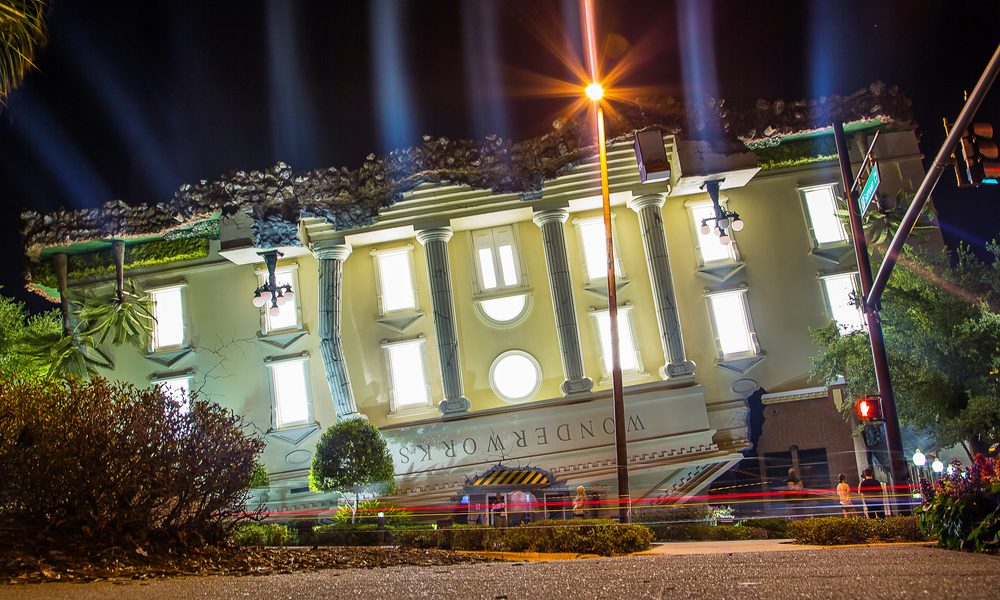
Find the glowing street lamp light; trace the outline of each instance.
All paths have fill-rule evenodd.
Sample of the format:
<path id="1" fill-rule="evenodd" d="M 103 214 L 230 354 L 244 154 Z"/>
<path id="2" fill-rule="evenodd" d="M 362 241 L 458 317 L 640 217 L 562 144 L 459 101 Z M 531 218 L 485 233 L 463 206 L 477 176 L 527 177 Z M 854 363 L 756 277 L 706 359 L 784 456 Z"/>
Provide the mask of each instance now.
<path id="1" fill-rule="evenodd" d="M 604 90 L 602 86 L 597 82 L 593 82 L 585 88 L 585 95 L 592 101 L 596 102 L 602 99 L 604 94 Z"/>
<path id="2" fill-rule="evenodd" d="M 944 464 L 939 458 L 935 458 L 931 465 L 932 472 L 939 474 L 943 472 L 945 468 Z"/>
<path id="3" fill-rule="evenodd" d="M 913 464 L 917 467 L 923 467 L 926 463 L 926 457 L 918 448 L 913 455 L 912 460 Z"/>
<path id="4" fill-rule="evenodd" d="M 290 284 L 278 285 L 276 281 L 275 271 L 277 259 L 281 253 L 275 250 L 260 252 L 268 271 L 267 281 L 255 289 L 251 301 L 254 307 L 259 308 L 267 307 L 269 315 L 277 317 L 280 313 L 280 307 L 294 299 L 294 293 Z"/>

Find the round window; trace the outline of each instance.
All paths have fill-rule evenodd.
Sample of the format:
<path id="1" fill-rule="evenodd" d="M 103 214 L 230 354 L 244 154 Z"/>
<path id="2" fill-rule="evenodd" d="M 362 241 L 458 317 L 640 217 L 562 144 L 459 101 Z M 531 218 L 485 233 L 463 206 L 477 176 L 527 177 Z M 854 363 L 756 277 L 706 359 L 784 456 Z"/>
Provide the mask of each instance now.
<path id="1" fill-rule="evenodd" d="M 527 399 L 536 393 L 541 383 L 541 370 L 539 364 L 531 355 L 519 350 L 513 350 L 504 353 L 497 357 L 490 368 L 490 380 L 491 386 L 495 393 L 503 399 L 509 401 L 519 401 Z"/>
<path id="2" fill-rule="evenodd" d="M 528 304 L 527 295 L 523 294 L 515 295 L 496 298 L 478 301 L 477 306 L 488 323 L 496 325 L 511 325 L 524 315 Z"/>

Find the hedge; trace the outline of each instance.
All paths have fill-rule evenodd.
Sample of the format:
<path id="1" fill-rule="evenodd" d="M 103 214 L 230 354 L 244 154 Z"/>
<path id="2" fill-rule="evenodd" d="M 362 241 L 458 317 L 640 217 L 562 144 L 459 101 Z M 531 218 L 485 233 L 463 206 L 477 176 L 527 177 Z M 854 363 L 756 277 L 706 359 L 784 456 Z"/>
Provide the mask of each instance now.
<path id="1" fill-rule="evenodd" d="M 583 554 L 597 554 L 605 556 L 625 554 L 648 549 L 653 541 L 653 533 L 647 526 L 621 524 L 606 519 L 581 520 L 544 520 L 510 528 L 492 528 L 484 526 L 457 526 L 436 530 L 414 530 L 404 533 L 398 537 L 401 544 L 414 547 L 462 550 L 499 551 L 569 552 Z"/>
<path id="2" fill-rule="evenodd" d="M 770 537 L 768 531 L 762 528 L 750 527 L 739 525 L 716 525 L 681 523 L 683 524 L 646 524 L 654 533 L 656 541 L 726 541 L 735 540 L 766 539 Z"/>
<path id="3" fill-rule="evenodd" d="M 233 541 L 239 545 L 250 546 L 280 546 L 287 545 L 295 539 L 294 533 L 291 528 L 284 525 L 276 524 L 251 523 L 238 526 L 233 534 Z"/>
<path id="4" fill-rule="evenodd" d="M 194 260 L 207 257 L 210 251 L 210 242 L 208 238 L 181 238 L 183 239 L 157 240 L 125 246 L 124 269 L 129 270 L 182 261 Z M 110 245 L 107 249 L 79 254 L 69 256 L 67 277 L 71 281 L 113 275 L 115 270 L 113 254 Z M 43 260 L 30 266 L 31 280 L 35 284 L 52 288 L 57 288 L 56 276 L 51 260 Z"/>
<path id="5" fill-rule="evenodd" d="M 879 542 L 895 542 L 926 541 L 926 537 L 920 532 L 917 517 L 911 516 L 877 519 L 830 517 L 805 519 L 793 521 L 789 524 L 789 534 L 797 543 L 823 545 L 861 544 Z"/>
<path id="6" fill-rule="evenodd" d="M 299 542 L 320 545 L 357 546 L 369 546 L 386 544 L 391 545 L 407 545 L 402 542 L 402 536 L 411 532 L 433 532 L 428 524 L 387 525 L 383 532 L 379 532 L 377 524 L 371 523 L 358 523 L 354 524 L 342 524 L 324 525 L 313 527 L 310 537 Z"/>

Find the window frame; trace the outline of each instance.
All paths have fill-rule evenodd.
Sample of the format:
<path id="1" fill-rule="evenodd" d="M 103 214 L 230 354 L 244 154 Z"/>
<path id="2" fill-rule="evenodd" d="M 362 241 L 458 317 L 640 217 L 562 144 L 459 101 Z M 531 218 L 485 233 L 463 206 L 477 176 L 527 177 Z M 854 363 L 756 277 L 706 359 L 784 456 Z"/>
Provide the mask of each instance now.
<path id="1" fill-rule="evenodd" d="M 867 324 L 863 313 L 859 307 L 855 307 L 859 317 L 859 324 L 856 326 L 845 327 L 837 320 L 830 293 L 828 283 L 831 280 L 850 278 L 853 286 L 854 292 L 860 295 L 861 291 L 860 279 L 860 275 L 858 271 L 847 271 L 835 273 L 822 274 L 818 277 L 822 291 L 829 320 L 836 322 L 840 336 L 867 330 Z"/>
<path id="2" fill-rule="evenodd" d="M 489 383 L 492 391 L 498 398 L 505 402 L 513 404 L 519 404 L 531 401 L 537 394 L 541 387 L 543 380 L 543 373 L 540 364 L 536 358 L 525 350 L 519 349 L 511 349 L 501 353 L 493 360 L 489 369 Z M 500 361 L 507 357 L 516 355 L 524 357 L 529 361 L 534 368 L 536 376 L 536 382 L 531 392 L 522 397 L 516 398 L 505 395 L 497 388 L 495 377 L 495 370 Z"/>
<path id="3" fill-rule="evenodd" d="M 842 197 L 840 184 L 834 182 L 814 185 L 797 186 L 796 190 L 798 194 L 808 233 L 811 247 L 815 251 L 846 246 L 851 244 L 850 234 L 836 213 L 838 207 L 837 198 Z M 829 190 L 834 210 L 833 217 L 837 222 L 843 235 L 843 239 L 823 242 L 818 241 L 813 216 L 809 208 L 809 204 L 807 200 L 807 193 L 818 190 Z"/>
<path id="4" fill-rule="evenodd" d="M 582 281 L 590 285 L 607 281 L 606 259 L 602 264 L 601 274 L 595 277 L 591 277 L 587 256 L 586 242 L 583 233 L 583 228 L 591 223 L 599 222 L 603 231 L 603 215 L 591 217 L 575 218 L 571 221 L 574 227 L 581 258 Z M 612 243 L 613 247 L 616 284 L 629 281 L 623 268 L 616 213 L 611 212 Z"/>
<path id="5" fill-rule="evenodd" d="M 186 306 L 186 291 L 187 283 L 183 281 L 148 288 L 145 292 L 149 295 L 151 302 L 151 313 L 154 318 L 149 337 L 148 350 L 152 354 L 179 350 L 188 346 L 190 340 L 189 335 L 190 328 L 188 322 L 189 312 Z M 175 290 L 179 292 L 180 320 L 182 330 L 180 343 L 168 345 L 160 345 L 158 341 L 158 324 L 156 302 L 156 294 Z"/>
<path id="6" fill-rule="evenodd" d="M 315 419 L 312 388 L 310 379 L 309 362 L 309 352 L 303 352 L 299 354 L 275 357 L 267 357 L 264 362 L 267 367 L 270 388 L 271 408 L 272 417 L 271 421 L 273 430 L 278 431 L 302 428 L 311 426 L 315 424 Z M 274 367 L 280 365 L 286 365 L 292 363 L 301 364 L 306 407 L 306 418 L 300 421 L 282 423 L 279 417 L 280 411 L 278 400 L 278 387 L 275 376 Z"/>
<path id="7" fill-rule="evenodd" d="M 180 400 L 180 412 L 187 413 L 190 409 L 190 403 L 193 384 L 193 369 L 178 373 L 162 373 L 156 374 L 150 377 L 150 385 L 153 386 L 168 384 L 172 381 L 185 380 L 186 382 L 185 386 L 186 392 L 183 399 Z"/>
<path id="8" fill-rule="evenodd" d="M 618 307 L 619 331 L 619 346 L 621 341 L 622 321 L 623 317 L 627 323 L 627 330 L 631 338 L 635 363 L 635 368 L 622 370 L 623 379 L 640 379 L 649 375 L 644 366 L 634 322 L 631 315 L 633 305 L 628 302 Z M 611 348 L 604 347 L 599 317 L 610 312 L 609 308 L 597 308 L 591 307 L 588 314 L 591 316 L 592 328 L 598 351 L 598 357 L 602 375 L 602 384 L 610 380 L 612 374 L 605 363 L 611 361 L 610 357 L 606 357 Z"/>
<path id="9" fill-rule="evenodd" d="M 295 324 L 278 329 L 271 328 L 271 317 L 268 310 L 270 306 L 266 304 L 259 309 L 261 314 L 261 334 L 266 335 L 284 333 L 301 330 L 303 326 L 300 299 L 298 272 L 298 263 L 279 265 L 275 270 L 275 275 L 287 272 L 291 274 L 290 280 L 294 294 L 292 303 L 295 310 Z M 255 270 L 259 286 L 267 282 L 269 274 L 266 268 Z M 286 310 L 287 304 L 281 308 Z"/>
<path id="10" fill-rule="evenodd" d="M 757 332 L 754 324 L 748 298 L 748 288 L 744 285 L 737 288 L 715 291 L 707 291 L 705 295 L 706 305 L 709 315 L 716 347 L 718 361 L 726 361 L 759 356 L 762 354 Z M 719 298 L 725 296 L 739 296 L 744 314 L 749 349 L 743 351 L 726 354 L 722 346 L 720 334 L 720 325 L 716 316 L 714 298 Z"/>
<path id="11" fill-rule="evenodd" d="M 416 313 L 420 311 L 420 304 L 414 260 L 414 244 L 408 244 L 384 249 L 374 249 L 369 253 L 373 258 L 379 316 L 386 316 Z M 385 256 L 406 253 L 413 298 L 413 305 L 409 307 L 396 308 L 389 310 L 385 310 L 385 299 L 383 287 L 381 259 Z"/>
<path id="12" fill-rule="evenodd" d="M 480 318 L 489 326 L 504 329 L 519 325 L 530 312 L 532 291 L 528 282 L 526 265 L 520 239 L 518 222 L 505 225 L 483 228 L 468 231 L 467 240 L 473 287 L 473 303 Z M 488 247 L 492 250 L 494 266 L 497 271 L 498 278 L 502 278 L 503 274 L 500 263 L 497 238 L 498 229 L 501 234 L 508 229 L 514 253 L 514 265 L 517 281 L 511 285 L 503 285 L 498 281 L 497 287 L 485 289 L 482 283 L 482 268 L 479 258 L 479 249 Z M 517 315 L 507 320 L 497 319 L 484 308 L 484 304 L 490 301 L 513 297 L 523 295 L 524 303 Z M 489 244 L 480 243 L 487 231 L 490 235 Z"/>
<path id="13" fill-rule="evenodd" d="M 389 415 L 411 414 L 425 411 L 434 406 L 434 400 L 431 391 L 430 381 L 427 370 L 427 359 L 425 354 L 426 338 L 422 335 L 411 338 L 396 340 L 382 340 L 380 346 L 383 352 L 383 362 L 388 384 L 386 389 L 389 405 Z M 421 372 L 423 376 L 426 401 L 422 403 L 409 403 L 400 405 L 397 398 L 398 394 L 393 377 L 392 355 L 391 348 L 404 345 L 418 345 L 421 362 Z"/>

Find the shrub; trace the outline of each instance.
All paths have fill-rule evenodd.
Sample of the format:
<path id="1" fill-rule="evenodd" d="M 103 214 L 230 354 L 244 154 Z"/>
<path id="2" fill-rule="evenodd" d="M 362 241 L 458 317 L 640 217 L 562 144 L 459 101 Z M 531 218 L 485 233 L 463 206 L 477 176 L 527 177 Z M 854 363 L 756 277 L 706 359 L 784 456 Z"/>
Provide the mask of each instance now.
<path id="1" fill-rule="evenodd" d="M 105 547 L 164 543 L 169 545 L 223 541 L 243 513 L 254 458 L 263 449 L 264 441 L 244 435 L 242 418 L 213 403 L 193 398 L 188 411 L 158 388 L 142 389 L 97 378 L 88 382 L 30 379 L 0 376 L 0 519 L 0 524 L 34 531 L 38 537 L 59 545 L 71 539 Z"/>
<path id="2" fill-rule="evenodd" d="M 919 530 L 916 516 L 877 519 L 829 517 L 796 520 L 789 523 L 789 534 L 797 543 L 824 545 L 860 544 L 878 542 L 921 541 L 926 539 Z"/>
<path id="3" fill-rule="evenodd" d="M 743 527 L 758 528 L 767 531 L 767 537 L 773 539 L 789 538 L 789 520 L 782 518 L 758 518 L 756 519 L 746 519 L 740 521 L 736 524 Z"/>
<path id="4" fill-rule="evenodd" d="M 364 524 L 370 524 L 377 525 L 379 512 L 383 513 L 385 527 L 404 527 L 413 525 L 415 521 L 412 511 L 400 508 L 390 503 L 386 503 L 376 499 L 370 499 L 359 502 L 355 511 L 351 506 L 341 506 L 333 518 L 335 525 Z"/>
<path id="5" fill-rule="evenodd" d="M 355 546 L 390 545 L 409 545 L 403 540 L 412 540 L 415 547 L 433 548 L 438 546 L 437 540 L 419 543 L 419 535 L 425 533 L 434 533 L 430 526 L 425 524 L 387 525 L 383 532 L 379 532 L 377 524 L 371 523 L 360 523 L 352 524 L 348 521 L 341 524 L 324 525 L 313 527 L 310 542 L 319 545 Z"/>
<path id="6" fill-rule="evenodd" d="M 255 489 L 268 487 L 270 482 L 269 478 L 269 474 L 265 465 L 260 460 L 254 459 L 249 485 L 250 488 Z"/>
<path id="7" fill-rule="evenodd" d="M 294 538 L 293 531 L 288 526 L 277 524 L 247 523 L 238 526 L 233 533 L 233 541 L 240 545 L 249 546 L 281 546 L 289 544 Z"/>
<path id="8" fill-rule="evenodd" d="M 652 532 L 645 526 L 620 524 L 608 520 L 547 520 L 530 523 L 520 527 L 506 528 L 494 528 L 476 525 L 460 525 L 435 531 L 417 530 L 405 533 L 397 538 L 400 544 L 424 548 L 433 547 L 444 549 L 484 551 L 501 551 L 570 552 L 584 554 L 617 555 L 630 553 L 648 549 L 653 538 Z"/>
<path id="9" fill-rule="evenodd" d="M 925 505 L 918 510 L 919 524 L 921 531 L 930 536 L 936 537 L 938 546 L 951 549 L 995 553 L 1000 551 L 1000 460 L 979 456 L 967 470 L 958 462 L 953 463 L 952 472 L 942 474 L 939 483 L 932 486 L 926 481 L 920 482 Z"/>
<path id="10" fill-rule="evenodd" d="M 702 524 L 686 523 L 678 524 L 653 524 L 647 525 L 654 533 L 656 541 L 726 541 L 735 540 L 766 539 L 770 537 L 768 531 L 762 528 L 739 525 L 719 525 L 715 526 Z"/>

